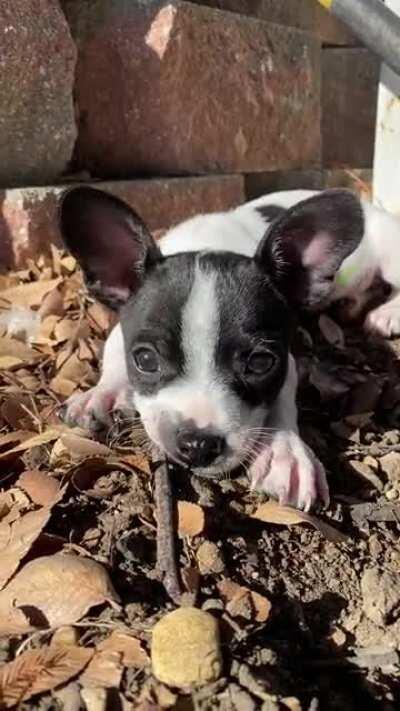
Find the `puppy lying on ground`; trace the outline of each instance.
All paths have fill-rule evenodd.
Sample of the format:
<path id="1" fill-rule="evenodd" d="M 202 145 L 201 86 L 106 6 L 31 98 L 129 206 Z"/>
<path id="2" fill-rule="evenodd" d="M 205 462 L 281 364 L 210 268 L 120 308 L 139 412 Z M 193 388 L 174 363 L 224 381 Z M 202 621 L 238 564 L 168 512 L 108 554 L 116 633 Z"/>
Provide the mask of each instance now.
<path id="1" fill-rule="evenodd" d="M 353 317 L 364 308 L 369 289 L 378 276 L 393 287 L 388 301 L 368 314 L 364 326 L 385 336 L 400 333 L 400 221 L 342 189 L 321 192 L 295 191 L 272 194 L 226 213 L 201 215 L 172 228 L 157 245 L 142 220 L 123 202 L 94 188 L 77 187 L 64 194 L 59 221 L 65 244 L 81 265 L 91 294 L 120 312 L 120 321 L 106 341 L 101 379 L 95 388 L 67 400 L 66 421 L 86 427 L 109 424 L 113 409 L 138 411 L 148 436 L 172 459 L 204 476 L 216 476 L 246 464 L 251 485 L 278 498 L 280 502 L 308 510 L 317 499 L 328 502 L 328 487 L 323 466 L 298 435 L 296 393 L 296 366 L 289 350 L 293 315 L 302 308 L 319 309 L 338 299 L 347 298 Z"/>

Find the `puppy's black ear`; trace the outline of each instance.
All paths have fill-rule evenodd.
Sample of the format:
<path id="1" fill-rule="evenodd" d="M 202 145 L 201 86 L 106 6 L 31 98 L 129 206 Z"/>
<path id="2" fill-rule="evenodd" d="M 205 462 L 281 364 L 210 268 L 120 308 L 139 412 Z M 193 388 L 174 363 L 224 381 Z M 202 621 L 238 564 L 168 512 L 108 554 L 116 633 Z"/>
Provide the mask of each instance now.
<path id="1" fill-rule="evenodd" d="M 315 308 L 327 301 L 331 292 L 335 275 L 344 259 L 354 251 L 361 241 L 364 231 L 364 215 L 359 199 L 348 190 L 332 189 L 320 193 L 294 206 L 273 222 L 259 246 L 255 256 L 256 261 L 270 276 L 278 289 L 291 302 L 306 308 Z"/>
<path id="2" fill-rule="evenodd" d="M 156 243 L 140 217 L 127 205 L 119 199 L 107 193 L 90 187 L 80 186 L 66 191 L 62 197 L 59 215 L 60 230 L 65 245 L 81 266 L 89 289 L 94 296 L 113 309 L 118 309 L 141 285 L 147 268 L 162 257 Z"/>

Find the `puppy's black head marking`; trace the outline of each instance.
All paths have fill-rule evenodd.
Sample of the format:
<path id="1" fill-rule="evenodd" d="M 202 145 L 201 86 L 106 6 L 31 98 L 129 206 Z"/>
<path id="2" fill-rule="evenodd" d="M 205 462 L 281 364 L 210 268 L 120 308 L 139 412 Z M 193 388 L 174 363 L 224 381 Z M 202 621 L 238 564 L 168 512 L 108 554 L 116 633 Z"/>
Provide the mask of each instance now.
<path id="1" fill-rule="evenodd" d="M 285 208 L 276 205 L 270 204 L 272 205 L 266 205 L 257 207 L 256 210 L 267 223 L 271 223 L 272 222 L 286 212 Z"/>

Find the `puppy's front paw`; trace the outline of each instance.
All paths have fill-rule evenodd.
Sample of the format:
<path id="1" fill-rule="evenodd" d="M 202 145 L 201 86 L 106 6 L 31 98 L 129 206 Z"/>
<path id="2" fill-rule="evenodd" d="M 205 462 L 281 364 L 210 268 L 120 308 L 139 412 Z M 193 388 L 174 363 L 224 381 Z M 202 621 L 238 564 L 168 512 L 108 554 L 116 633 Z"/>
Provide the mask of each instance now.
<path id="1" fill-rule="evenodd" d="M 97 432 L 112 424 L 112 414 L 116 411 L 128 411 L 129 409 L 127 388 L 108 388 L 98 385 L 85 392 L 72 395 L 64 404 L 61 415 L 64 421 L 71 426 L 77 426 L 87 430 L 93 433 Z"/>
<path id="2" fill-rule="evenodd" d="M 369 312 L 365 320 L 364 327 L 368 332 L 376 333 L 386 338 L 400 335 L 400 303 L 398 299 L 395 301 L 385 303 Z"/>
<path id="3" fill-rule="evenodd" d="M 324 467 L 311 450 L 294 431 L 281 431 L 274 436 L 270 445 L 264 449 L 250 467 L 251 486 L 277 498 L 282 505 L 289 504 L 297 508 L 308 511 L 317 500 L 321 500 L 327 506 L 329 502 L 329 492 Z"/>

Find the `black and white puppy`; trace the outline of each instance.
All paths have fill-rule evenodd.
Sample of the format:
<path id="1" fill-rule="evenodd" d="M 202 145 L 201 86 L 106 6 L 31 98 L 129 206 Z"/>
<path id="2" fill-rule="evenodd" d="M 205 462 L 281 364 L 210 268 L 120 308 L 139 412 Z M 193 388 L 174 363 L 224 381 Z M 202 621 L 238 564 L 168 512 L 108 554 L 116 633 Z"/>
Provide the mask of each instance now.
<path id="1" fill-rule="evenodd" d="M 336 299 L 347 297 L 354 315 L 362 308 L 368 288 L 378 275 L 393 286 L 393 298 L 368 315 L 366 325 L 386 335 L 400 332 L 400 221 L 342 189 L 320 192 L 294 191 L 273 194 L 225 213 L 201 215 L 172 228 L 158 244 L 135 212 L 118 199 L 91 187 L 78 187 L 66 192 L 61 205 L 60 224 L 65 244 L 81 265 L 90 290 L 97 298 L 120 312 L 120 321 L 106 341 L 101 378 L 96 387 L 68 399 L 66 421 L 89 428 L 95 420 L 107 424 L 113 409 L 137 410 L 148 435 L 170 458 L 205 476 L 216 476 L 245 464 L 252 485 L 278 498 L 280 502 L 308 510 L 317 499 L 328 502 L 328 488 L 323 466 L 298 435 L 296 393 L 296 366 L 290 351 L 292 316 L 302 308 L 319 308 Z"/>

